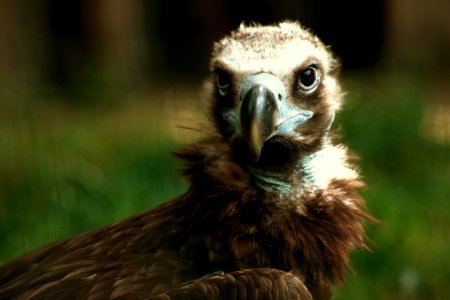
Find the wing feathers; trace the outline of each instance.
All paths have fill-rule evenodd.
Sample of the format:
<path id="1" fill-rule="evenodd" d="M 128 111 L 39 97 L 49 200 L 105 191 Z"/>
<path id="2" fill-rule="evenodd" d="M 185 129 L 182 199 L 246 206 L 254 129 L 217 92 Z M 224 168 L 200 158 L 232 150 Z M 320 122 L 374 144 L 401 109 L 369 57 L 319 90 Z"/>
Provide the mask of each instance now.
<path id="1" fill-rule="evenodd" d="M 312 296 L 306 287 L 300 279 L 292 274 L 284 271 L 268 268 L 258 268 L 254 269 L 247 269 L 209 277 L 204 277 L 201 279 L 185 283 L 165 293 L 159 295 L 154 298 L 160 300 L 181 299 L 247 299 L 251 300 L 255 299 L 285 299 L 312 300 Z"/>

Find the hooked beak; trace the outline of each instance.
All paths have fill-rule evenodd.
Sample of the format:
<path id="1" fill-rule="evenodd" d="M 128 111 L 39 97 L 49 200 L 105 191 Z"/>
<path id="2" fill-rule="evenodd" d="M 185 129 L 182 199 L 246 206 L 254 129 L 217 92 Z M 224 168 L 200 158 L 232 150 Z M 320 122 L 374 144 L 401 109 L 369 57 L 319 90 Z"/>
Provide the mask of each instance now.
<path id="1" fill-rule="evenodd" d="M 267 73 L 260 73 L 255 75 L 251 75 L 245 79 L 240 89 L 240 97 L 241 101 L 239 115 L 240 130 L 243 136 L 247 141 L 250 153 L 253 160 L 257 162 L 261 155 L 263 146 L 266 141 L 278 134 L 295 135 L 297 126 L 305 122 L 312 117 L 313 113 L 308 110 L 301 109 L 294 105 L 287 103 L 284 85 L 277 77 Z"/>
<path id="2" fill-rule="evenodd" d="M 244 96 L 241 106 L 240 117 L 242 133 L 247 140 L 251 156 L 256 161 L 258 161 L 262 150 L 263 143 L 272 136 L 278 117 L 278 108 L 274 94 L 266 87 L 260 84 L 256 84 L 250 88 Z"/>

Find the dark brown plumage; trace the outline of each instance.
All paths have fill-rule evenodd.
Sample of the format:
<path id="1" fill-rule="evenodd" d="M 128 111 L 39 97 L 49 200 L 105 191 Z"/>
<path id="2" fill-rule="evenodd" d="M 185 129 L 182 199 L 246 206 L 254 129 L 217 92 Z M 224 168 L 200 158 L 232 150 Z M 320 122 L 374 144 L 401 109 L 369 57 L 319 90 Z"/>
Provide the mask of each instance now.
<path id="1" fill-rule="evenodd" d="M 336 62 L 325 46 L 313 35 L 296 23 L 285 22 L 275 26 L 243 26 L 215 44 L 211 62 L 211 77 L 205 83 L 205 95 L 211 103 L 211 117 L 218 131 L 177 153 L 186 163 L 184 174 L 190 182 L 190 188 L 185 194 L 158 207 L 113 225 L 38 249 L 0 268 L 0 299 L 287 299 L 330 299 L 332 284 L 343 283 L 349 266 L 348 253 L 356 247 L 365 247 L 362 221 L 374 219 L 363 210 L 365 204 L 356 191 L 364 186 L 349 162 L 345 147 L 333 144 L 329 136 L 329 128 L 340 105 L 342 96 L 336 77 Z"/>

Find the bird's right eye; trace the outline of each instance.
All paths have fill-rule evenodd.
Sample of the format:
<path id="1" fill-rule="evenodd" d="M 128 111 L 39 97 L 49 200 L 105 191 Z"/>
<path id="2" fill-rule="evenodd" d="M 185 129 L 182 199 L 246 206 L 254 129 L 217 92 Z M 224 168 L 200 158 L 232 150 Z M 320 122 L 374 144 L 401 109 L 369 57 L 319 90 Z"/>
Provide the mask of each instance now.
<path id="1" fill-rule="evenodd" d="M 229 74 L 223 70 L 221 69 L 216 69 L 215 72 L 216 82 L 216 86 L 221 96 L 226 96 L 228 93 L 231 86 L 231 79 Z"/>

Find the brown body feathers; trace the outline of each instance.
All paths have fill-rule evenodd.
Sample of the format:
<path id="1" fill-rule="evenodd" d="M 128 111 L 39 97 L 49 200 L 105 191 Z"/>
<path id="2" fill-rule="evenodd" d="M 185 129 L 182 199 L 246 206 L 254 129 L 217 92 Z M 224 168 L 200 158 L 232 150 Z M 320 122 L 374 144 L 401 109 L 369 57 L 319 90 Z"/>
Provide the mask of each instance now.
<path id="1" fill-rule="evenodd" d="M 0 268 L 0 299 L 330 299 L 332 284 L 344 282 L 349 266 L 348 253 L 356 247 L 364 247 L 363 220 L 374 220 L 364 210 L 364 202 L 356 193 L 363 185 L 348 160 L 346 148 L 330 143 L 328 130 L 341 101 L 341 93 L 334 74 L 335 63 L 331 55 L 316 37 L 295 23 L 283 23 L 277 26 L 244 26 L 216 44 L 211 63 L 212 76 L 207 82 L 205 94 L 210 100 L 213 120 L 219 132 L 177 153 L 185 162 L 184 176 L 190 181 L 190 188 L 184 195 L 150 210 L 113 225 L 38 249 Z"/>

